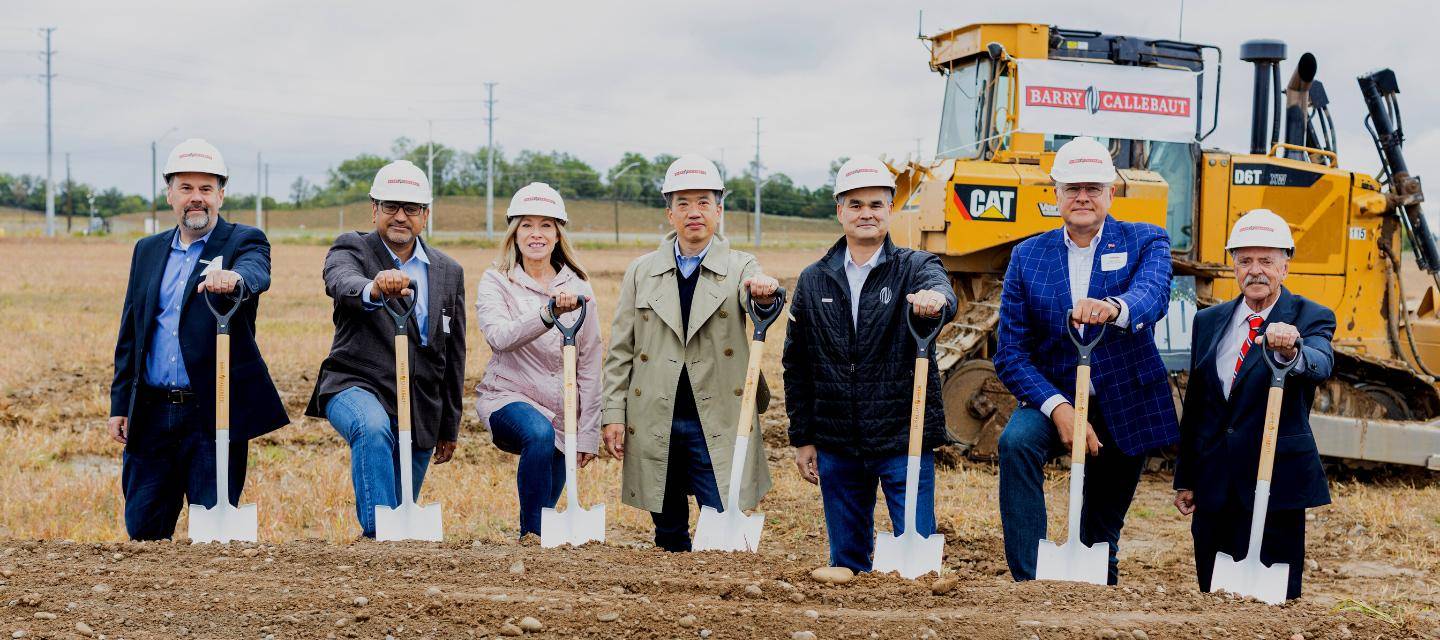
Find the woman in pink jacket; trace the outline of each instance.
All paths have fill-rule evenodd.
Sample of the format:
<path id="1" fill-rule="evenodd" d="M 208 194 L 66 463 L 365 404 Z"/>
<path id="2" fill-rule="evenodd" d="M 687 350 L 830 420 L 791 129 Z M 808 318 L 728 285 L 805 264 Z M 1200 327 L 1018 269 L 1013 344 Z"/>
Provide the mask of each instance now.
<path id="1" fill-rule="evenodd" d="M 567 216 L 561 196 L 545 183 L 531 183 L 514 194 L 507 213 L 509 227 L 498 259 L 482 276 L 477 295 L 477 322 L 493 353 L 478 388 L 477 411 L 498 449 L 519 455 L 517 482 L 520 507 L 520 538 L 531 533 L 540 535 L 541 509 L 555 507 L 564 485 L 562 339 L 549 310 L 551 299 L 566 326 L 576 321 L 580 295 L 586 298 L 587 319 L 577 335 L 578 439 L 577 466 L 584 467 L 598 452 L 601 399 L 600 375 L 603 352 L 593 290 L 565 234 Z"/>

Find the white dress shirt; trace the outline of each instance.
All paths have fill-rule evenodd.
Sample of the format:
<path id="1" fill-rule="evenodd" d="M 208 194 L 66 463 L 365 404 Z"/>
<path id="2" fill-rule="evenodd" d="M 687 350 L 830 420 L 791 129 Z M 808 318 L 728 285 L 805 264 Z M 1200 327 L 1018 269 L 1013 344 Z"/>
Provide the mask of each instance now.
<path id="1" fill-rule="evenodd" d="M 1237 304 L 1228 324 L 1219 340 L 1216 357 L 1216 372 L 1221 383 L 1224 397 L 1229 398 L 1236 373 L 1235 364 L 1238 359 L 1242 347 L 1248 337 L 1248 317 L 1254 312 L 1243 298 Z M 1262 319 L 1262 325 L 1274 308 L 1273 304 L 1258 312 Z M 1246 357 L 1251 357 L 1256 348 L 1253 345 Z M 1301 358 L 1297 344 L 1296 358 Z M 1281 359 L 1277 361 L 1287 364 L 1289 362 Z M 1304 366 L 1302 361 L 1296 368 Z"/>
<path id="2" fill-rule="evenodd" d="M 1062 236 L 1067 252 L 1067 265 L 1070 284 L 1071 302 L 1072 306 L 1088 296 L 1094 263 L 1095 252 L 1100 244 L 1103 233 L 1103 221 L 1100 228 L 1086 247 L 1080 247 L 1071 239 L 1068 228 L 1062 228 Z M 1048 418 L 1056 407 L 1068 401 L 1060 393 L 1047 398 L 1040 409 Z M 1122 328 L 1128 327 L 1129 316 L 1127 302 L 1117 299 L 1121 308 L 1117 317 L 1110 323 Z M 1083 337 L 1084 326 L 1079 331 Z"/>
<path id="3" fill-rule="evenodd" d="M 854 261 L 847 245 L 844 255 L 844 268 L 849 288 L 852 317 L 852 326 L 858 329 L 858 313 L 860 305 L 860 298 L 864 284 L 870 273 L 877 266 L 884 261 L 883 248 L 878 248 L 868 261 L 863 265 L 857 265 Z"/>

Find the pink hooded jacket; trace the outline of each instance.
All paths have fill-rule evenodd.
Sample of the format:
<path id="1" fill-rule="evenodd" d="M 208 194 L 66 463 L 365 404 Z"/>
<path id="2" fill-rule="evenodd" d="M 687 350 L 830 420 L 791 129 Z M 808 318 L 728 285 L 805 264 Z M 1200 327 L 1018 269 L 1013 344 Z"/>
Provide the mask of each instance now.
<path id="1" fill-rule="evenodd" d="M 549 292 L 517 265 L 506 275 L 492 268 L 484 272 L 479 285 L 476 305 L 478 325 L 493 352 L 479 385 L 476 409 L 481 422 L 490 430 L 490 414 L 513 402 L 527 402 L 555 425 L 555 447 L 563 451 L 563 381 L 562 338 L 558 329 L 545 326 L 540 311 L 549 303 Z M 550 284 L 551 288 L 586 296 L 587 318 L 577 334 L 577 390 L 578 394 L 577 451 L 585 453 L 599 453 L 601 401 L 600 376 L 603 354 L 599 328 L 600 319 L 590 284 L 580 278 L 568 267 L 563 267 Z M 560 320 L 568 325 L 577 319 L 579 310 L 561 316 Z"/>

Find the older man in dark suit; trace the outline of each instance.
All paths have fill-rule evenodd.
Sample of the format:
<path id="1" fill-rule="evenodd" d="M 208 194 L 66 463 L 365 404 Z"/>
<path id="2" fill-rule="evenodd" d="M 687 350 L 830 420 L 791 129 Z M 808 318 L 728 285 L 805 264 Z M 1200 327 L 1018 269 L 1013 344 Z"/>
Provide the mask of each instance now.
<path id="1" fill-rule="evenodd" d="M 414 296 L 414 318 L 409 324 L 412 413 L 415 451 L 411 459 L 416 497 L 432 460 L 439 465 L 450 460 L 455 449 L 462 408 L 465 354 L 464 271 L 455 260 L 419 239 L 428 219 L 431 191 L 425 173 L 411 163 L 403 160 L 388 164 L 378 172 L 371 190 L 374 233 L 347 233 L 339 236 L 326 257 L 324 273 L 327 294 L 333 299 L 336 331 L 330 355 L 323 361 L 306 415 L 326 418 L 350 446 L 358 519 L 365 537 L 375 537 L 375 506 L 399 506 L 400 482 L 394 348 L 395 320 L 381 308 L 387 298 Z"/>
<path id="2" fill-rule="evenodd" d="M 166 198 L 177 218 L 176 228 L 143 239 L 135 246 L 117 341 L 108 433 L 124 446 L 121 489 L 125 498 L 124 518 L 128 536 L 138 540 L 171 538 L 184 500 L 210 508 L 216 506 L 215 393 L 216 321 L 202 298 L 209 294 L 229 294 L 242 285 L 250 294 L 231 320 L 231 438 L 228 458 L 230 503 L 238 504 L 245 477 L 247 440 L 282 427 L 290 421 L 254 340 L 259 295 L 270 285 L 269 243 L 260 229 L 225 221 L 220 217 L 228 171 L 218 150 L 202 139 L 188 139 L 172 151 L 165 166 Z"/>
<path id="3" fill-rule="evenodd" d="M 1259 208 L 1238 219 L 1228 243 L 1242 296 L 1196 313 L 1192 337 L 1192 361 L 1181 426 L 1181 444 L 1174 483 L 1177 493 L 1175 504 L 1182 514 L 1195 516 L 1192 525 L 1198 582 L 1202 591 L 1209 591 L 1217 551 L 1239 560 L 1246 556 L 1271 374 L 1254 344 L 1260 342 L 1286 365 L 1298 358 L 1285 383 L 1260 559 L 1264 564 L 1289 563 L 1288 600 L 1300 597 L 1304 559 L 1305 509 L 1330 503 L 1328 486 L 1308 419 L 1316 386 L 1331 376 L 1333 357 L 1331 342 L 1336 325 L 1333 311 L 1282 288 L 1295 245 L 1285 219 L 1270 211 Z"/>

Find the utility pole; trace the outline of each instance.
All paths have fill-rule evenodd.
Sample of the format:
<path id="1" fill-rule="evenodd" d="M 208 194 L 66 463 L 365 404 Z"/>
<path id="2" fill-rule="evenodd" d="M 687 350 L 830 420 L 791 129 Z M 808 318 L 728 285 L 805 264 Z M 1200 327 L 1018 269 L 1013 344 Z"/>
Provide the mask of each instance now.
<path id="1" fill-rule="evenodd" d="M 753 175 L 755 188 L 754 193 L 754 244 L 757 248 L 761 246 L 761 192 L 762 184 L 760 176 L 761 169 L 760 150 L 760 125 L 761 119 L 758 115 L 755 119 L 756 125 L 756 143 Z"/>
<path id="2" fill-rule="evenodd" d="M 722 185 L 728 181 L 728 168 L 725 161 L 725 148 L 721 146 L 720 151 L 721 162 L 720 166 Z M 726 213 L 723 208 L 723 195 L 720 204 L 722 210 L 718 227 L 718 232 L 722 237 L 726 237 L 725 232 L 725 223 Z"/>
<path id="3" fill-rule="evenodd" d="M 493 207 L 494 171 L 494 147 L 493 143 L 494 107 L 493 91 L 496 83 L 492 82 L 485 82 L 487 94 L 486 104 L 487 110 L 487 137 L 486 202 L 486 240 L 492 240 L 494 223 Z"/>
<path id="4" fill-rule="evenodd" d="M 915 162 L 918 164 L 923 164 L 922 159 L 921 153 L 922 143 L 922 138 L 919 137 L 915 138 L 916 144 L 916 149 Z"/>
<path id="5" fill-rule="evenodd" d="M 46 112 L 46 143 L 47 147 L 46 202 L 45 236 L 52 238 L 55 234 L 55 201 L 53 171 L 53 128 L 52 105 L 52 87 L 54 75 L 52 69 L 53 50 L 51 44 L 51 36 L 56 27 L 47 27 L 42 29 L 45 37 L 45 50 Z"/>
<path id="6" fill-rule="evenodd" d="M 74 211 L 73 196 L 73 183 L 71 179 L 70 162 L 70 153 L 66 151 L 65 156 L 66 175 L 65 182 L 66 210 L 67 234 L 72 233 L 72 220 Z"/>
<path id="7" fill-rule="evenodd" d="M 157 207 L 158 193 L 157 141 L 152 140 L 151 147 L 152 165 L 152 169 L 151 228 L 152 232 L 158 231 Z"/>
<path id="8" fill-rule="evenodd" d="M 263 165 L 261 152 L 257 151 L 256 167 L 257 171 L 256 178 L 257 179 L 256 188 L 255 215 L 256 227 L 263 230 L 264 229 L 262 184 L 262 173 Z"/>
<path id="9" fill-rule="evenodd" d="M 264 176 L 263 197 L 268 197 L 268 192 L 270 181 L 270 163 L 264 163 Z"/>
<path id="10" fill-rule="evenodd" d="M 615 241 L 618 245 L 620 241 L 620 223 L 618 203 L 619 178 L 631 169 L 639 165 L 639 162 L 633 162 L 623 167 L 611 177 L 612 199 L 614 207 Z"/>
<path id="11" fill-rule="evenodd" d="M 432 190 L 432 203 L 430 206 L 430 212 L 427 218 L 427 223 L 426 236 L 432 239 L 434 234 L 433 225 L 435 214 L 435 208 L 434 204 L 436 187 L 433 174 L 434 155 L 433 134 L 433 120 L 427 119 L 428 133 L 429 140 L 428 144 L 427 161 L 427 179 Z"/>

